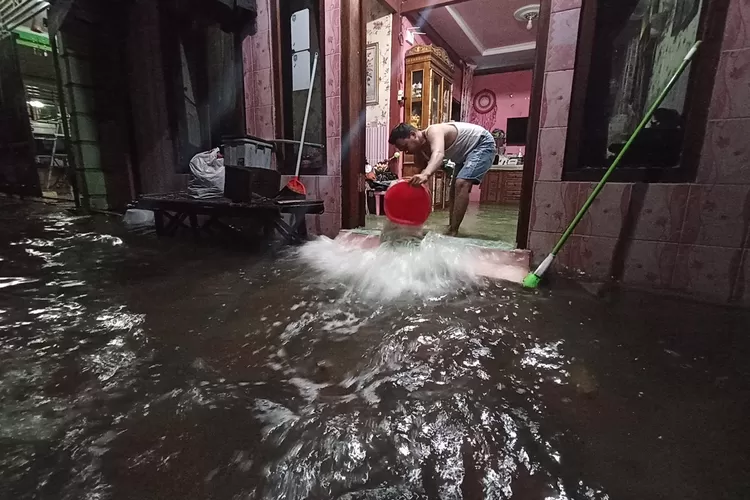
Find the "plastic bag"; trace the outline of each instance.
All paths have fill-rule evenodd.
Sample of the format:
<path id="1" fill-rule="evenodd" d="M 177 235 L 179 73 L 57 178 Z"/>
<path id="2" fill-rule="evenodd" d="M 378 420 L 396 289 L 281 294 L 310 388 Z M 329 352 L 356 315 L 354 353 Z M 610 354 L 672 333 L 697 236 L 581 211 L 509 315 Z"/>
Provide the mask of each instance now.
<path id="1" fill-rule="evenodd" d="M 155 219 L 153 211 L 136 209 L 128 209 L 123 217 L 123 222 L 128 230 L 138 233 L 146 233 L 151 231 L 155 225 Z"/>
<path id="2" fill-rule="evenodd" d="M 194 156 L 190 162 L 190 179 L 188 185 L 188 193 L 190 197 L 197 199 L 206 199 L 223 197 L 224 193 L 225 176 L 224 159 L 219 157 L 219 148 L 215 148 L 209 151 L 200 153 Z"/>

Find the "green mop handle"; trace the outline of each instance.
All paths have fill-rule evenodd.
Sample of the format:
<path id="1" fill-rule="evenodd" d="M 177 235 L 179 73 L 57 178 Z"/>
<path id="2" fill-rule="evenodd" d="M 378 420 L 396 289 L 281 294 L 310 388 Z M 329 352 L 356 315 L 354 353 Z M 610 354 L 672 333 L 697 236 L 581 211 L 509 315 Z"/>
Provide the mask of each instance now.
<path id="1" fill-rule="evenodd" d="M 666 86 L 655 101 L 603 176 L 553 249 L 551 253 L 555 257 L 564 245 L 595 199 L 601 191 L 611 175 L 641 131 L 650 121 L 654 113 L 659 107 L 677 82 L 679 78 L 692 60 L 702 41 L 697 41 L 690 50 L 683 60 L 681 64 Z"/>

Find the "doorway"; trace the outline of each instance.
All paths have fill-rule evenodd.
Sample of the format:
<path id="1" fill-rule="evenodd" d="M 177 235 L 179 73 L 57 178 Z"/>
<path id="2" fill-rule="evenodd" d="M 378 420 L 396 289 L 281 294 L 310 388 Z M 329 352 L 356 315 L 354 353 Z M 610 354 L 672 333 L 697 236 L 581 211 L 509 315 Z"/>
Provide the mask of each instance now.
<path id="1" fill-rule="evenodd" d="M 10 118 L 13 124 L 4 129 L 1 141 L 11 154 L 4 155 L 2 181 L 5 190 L 14 193 L 70 201 L 74 200 L 69 167 L 63 108 L 60 101 L 53 49 L 44 21 L 45 12 L 42 12 L 7 31 L 0 41 L 2 56 L 0 63 L 0 73 L 2 80 L 1 104 L 3 114 Z"/>
<path id="2" fill-rule="evenodd" d="M 538 134 L 538 120 L 533 119 L 532 101 L 544 81 L 534 78 L 534 69 L 537 62 L 537 46 L 546 47 L 546 19 L 550 5 L 547 0 L 536 6 L 525 0 L 510 0 L 501 6 L 492 0 L 466 0 L 458 2 L 435 2 L 428 8 L 402 11 L 399 23 L 391 23 L 401 31 L 392 38 L 398 41 L 391 49 L 391 60 L 399 60 L 393 66 L 401 69 L 399 85 L 391 89 L 390 98 L 400 100 L 399 121 L 412 123 L 419 128 L 446 121 L 463 121 L 482 126 L 494 136 L 498 152 L 489 171 L 479 185 L 472 188 L 469 209 L 461 226 L 460 237 L 493 240 L 510 247 L 524 244 L 523 230 L 518 226 L 528 215 L 531 186 L 523 180 L 533 173 L 532 144 Z M 428 222 L 429 229 L 442 230 L 447 223 L 452 203 L 449 196 L 450 174 L 437 178 L 430 187 L 433 194 L 433 213 Z M 376 203 L 377 193 L 368 193 L 366 228 L 375 230 L 383 224 L 383 202 Z M 407 154 L 395 167 L 389 163 L 386 168 L 400 177 L 408 176 L 410 166 Z M 439 55 L 430 62 L 412 55 L 436 51 L 436 47 L 447 56 L 448 64 L 441 64 Z M 367 138 L 387 142 L 387 131 L 379 138 L 368 129 Z M 439 94 L 434 91 L 434 74 L 442 75 Z M 374 30 L 367 27 L 367 46 L 375 41 L 370 39 Z M 368 119 L 372 111 L 366 106 Z M 376 150 L 368 144 L 367 151 Z M 379 20 L 370 20 L 382 26 Z"/>

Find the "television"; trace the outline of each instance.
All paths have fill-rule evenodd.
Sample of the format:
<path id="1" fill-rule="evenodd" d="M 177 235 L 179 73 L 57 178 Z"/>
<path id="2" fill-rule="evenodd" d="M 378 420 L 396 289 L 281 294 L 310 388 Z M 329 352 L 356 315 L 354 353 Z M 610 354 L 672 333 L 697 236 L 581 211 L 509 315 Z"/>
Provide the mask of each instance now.
<path id="1" fill-rule="evenodd" d="M 527 139 L 527 132 L 529 117 L 521 117 L 519 118 L 507 118 L 506 135 L 506 144 L 509 146 L 525 146 Z"/>

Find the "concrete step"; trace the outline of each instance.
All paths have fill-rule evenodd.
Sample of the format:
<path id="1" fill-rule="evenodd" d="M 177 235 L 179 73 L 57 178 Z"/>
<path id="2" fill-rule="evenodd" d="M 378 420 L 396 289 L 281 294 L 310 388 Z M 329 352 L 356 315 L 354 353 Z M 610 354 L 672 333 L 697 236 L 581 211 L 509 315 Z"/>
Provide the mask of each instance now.
<path id="1" fill-rule="evenodd" d="M 447 244 L 460 244 L 466 247 L 467 258 L 475 265 L 474 270 L 478 275 L 493 279 L 497 279 L 520 284 L 528 273 L 530 269 L 531 254 L 529 250 L 507 249 L 507 245 L 498 245 L 498 242 L 488 241 L 484 244 L 484 240 L 465 240 L 461 238 L 455 238 L 444 236 L 438 236 L 445 239 Z M 360 230 L 342 230 L 335 239 L 343 245 L 365 249 L 377 248 L 380 244 L 380 236 L 378 231 Z"/>

